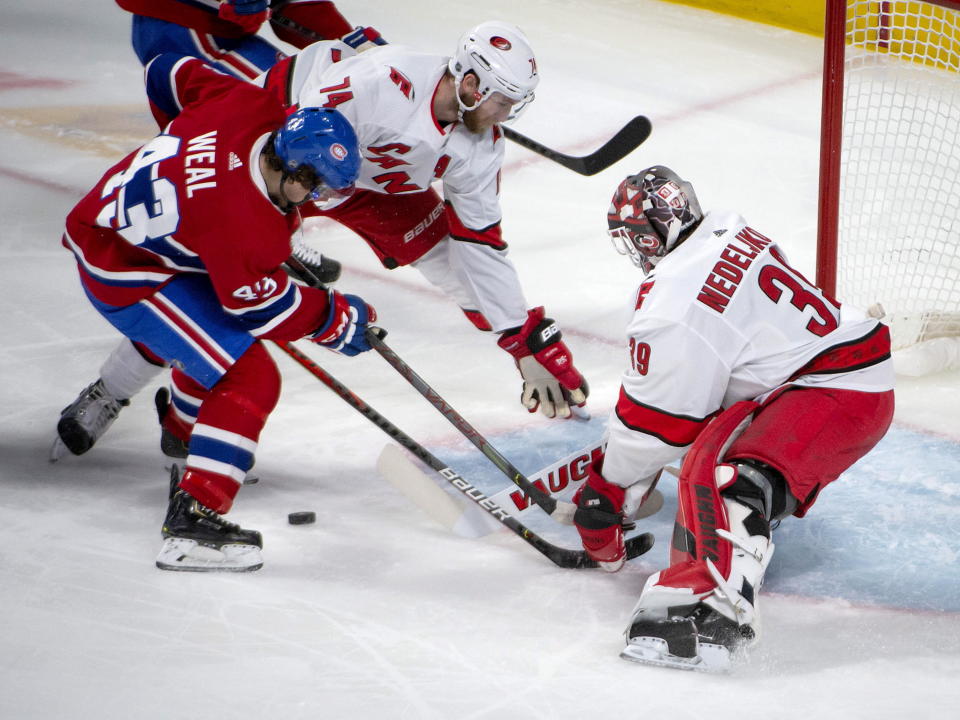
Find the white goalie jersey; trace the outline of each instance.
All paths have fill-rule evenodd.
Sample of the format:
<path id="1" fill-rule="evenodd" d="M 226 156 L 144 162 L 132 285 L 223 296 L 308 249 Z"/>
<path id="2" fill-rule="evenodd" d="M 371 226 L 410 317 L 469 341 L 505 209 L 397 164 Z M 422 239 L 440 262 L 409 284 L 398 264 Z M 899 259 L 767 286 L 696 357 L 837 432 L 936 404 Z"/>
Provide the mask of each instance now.
<path id="1" fill-rule="evenodd" d="M 786 385 L 828 387 L 879 393 L 893 388 L 894 377 L 884 325 L 860 312 L 840 305 L 793 269 L 776 243 L 746 225 L 745 219 L 735 213 L 717 211 L 707 214 L 695 232 L 659 262 L 640 287 L 635 298 L 635 310 L 627 331 L 630 366 L 623 376 L 619 399 L 609 422 L 609 441 L 602 473 L 608 481 L 626 487 L 636 484 L 630 495 L 644 493 L 662 467 L 681 457 L 706 424 L 720 411 L 743 399 L 762 401 L 775 390 Z"/>

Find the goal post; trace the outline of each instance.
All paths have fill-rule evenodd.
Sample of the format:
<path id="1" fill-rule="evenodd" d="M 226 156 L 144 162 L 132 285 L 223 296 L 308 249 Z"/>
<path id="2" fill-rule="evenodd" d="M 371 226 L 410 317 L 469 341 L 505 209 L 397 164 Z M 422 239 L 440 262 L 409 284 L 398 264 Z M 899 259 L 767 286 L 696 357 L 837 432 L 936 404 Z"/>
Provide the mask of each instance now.
<path id="1" fill-rule="evenodd" d="M 912 0 L 906 1 L 826 0 L 817 256 L 817 281 L 820 286 L 843 301 L 883 316 L 890 325 L 895 350 L 940 338 L 960 338 L 960 0 Z"/>

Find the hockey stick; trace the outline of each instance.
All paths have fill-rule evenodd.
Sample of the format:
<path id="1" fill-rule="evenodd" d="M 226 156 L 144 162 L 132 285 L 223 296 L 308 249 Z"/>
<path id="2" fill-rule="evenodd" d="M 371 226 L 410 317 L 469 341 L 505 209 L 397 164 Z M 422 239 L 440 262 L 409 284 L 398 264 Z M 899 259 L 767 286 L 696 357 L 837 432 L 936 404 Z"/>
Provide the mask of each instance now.
<path id="1" fill-rule="evenodd" d="M 453 486 L 502 524 L 519 536 L 558 566 L 571 569 L 594 568 L 598 565 L 582 551 L 564 548 L 554 545 L 538 535 L 501 509 L 483 493 L 392 423 L 289 342 L 277 342 L 278 347 L 337 394 L 342 399 L 372 422 L 384 432 L 442 476 Z M 632 558 L 647 552 L 653 545 L 652 534 L 646 533 L 630 540 L 627 549 L 627 557 Z"/>
<path id="2" fill-rule="evenodd" d="M 559 501 L 533 484 L 454 409 L 421 377 L 394 352 L 383 340 L 384 331 L 379 328 L 368 328 L 367 338 L 373 348 L 433 405 L 502 472 L 548 514 L 563 524 L 572 525 L 576 506 L 571 503 Z"/>
<path id="3" fill-rule="evenodd" d="M 641 115 L 632 119 L 601 147 L 589 155 L 577 157 L 564 154 L 543 145 L 506 126 L 501 128 L 506 138 L 515 142 L 525 148 L 582 175 L 590 176 L 606 169 L 628 155 L 648 138 L 652 130 L 651 120 Z"/>
<path id="4" fill-rule="evenodd" d="M 372 327 L 367 330 L 366 336 L 372 347 L 432 404 L 503 473 L 515 484 L 523 490 L 530 499 L 559 522 L 572 525 L 577 506 L 571 503 L 558 500 L 536 486 L 528 479 L 494 447 L 394 352 L 382 339 L 385 332 L 381 329 Z M 634 537 L 626 542 L 628 559 L 646 551 L 645 547 L 653 541 L 646 533 Z"/>
<path id="5" fill-rule="evenodd" d="M 442 489 L 440 482 L 432 473 L 428 476 L 426 472 L 395 444 L 387 444 L 382 450 L 377 462 L 377 469 L 383 477 L 443 527 L 460 536 L 474 538 L 481 537 L 497 530 L 499 526 L 490 522 L 472 506 L 456 502 L 454 497 Z M 528 500 L 519 489 L 512 485 L 490 496 L 493 502 L 521 521 L 526 514 L 532 513 L 539 508 Z M 658 513 L 664 503 L 664 496 L 655 488 L 635 514 L 630 516 L 632 521 L 644 519 Z M 569 456 L 529 477 L 536 483 L 541 482 L 558 468 L 569 467 Z M 552 483 L 548 488 L 554 496 L 564 490 L 554 491 Z M 570 456 L 580 460 L 580 452 Z"/>
<path id="6" fill-rule="evenodd" d="M 570 156 L 548 147 L 506 126 L 501 126 L 504 137 L 535 153 L 582 175 L 591 176 L 609 167 L 625 157 L 645 141 L 650 135 L 652 127 L 649 119 L 644 116 L 636 116 L 602 146 L 591 154 L 582 157 Z M 270 22 L 284 27 L 316 41 L 327 40 L 316 32 L 282 15 L 273 15 Z"/>

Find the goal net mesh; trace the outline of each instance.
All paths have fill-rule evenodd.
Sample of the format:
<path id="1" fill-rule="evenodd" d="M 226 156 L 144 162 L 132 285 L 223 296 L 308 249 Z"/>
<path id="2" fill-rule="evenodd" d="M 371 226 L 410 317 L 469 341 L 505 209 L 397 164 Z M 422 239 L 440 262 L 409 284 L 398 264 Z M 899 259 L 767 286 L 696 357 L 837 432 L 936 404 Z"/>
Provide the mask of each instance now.
<path id="1" fill-rule="evenodd" d="M 837 266 L 837 294 L 844 302 L 886 313 L 896 349 L 937 337 L 960 336 L 960 2 L 874 2 L 847 0 Z"/>

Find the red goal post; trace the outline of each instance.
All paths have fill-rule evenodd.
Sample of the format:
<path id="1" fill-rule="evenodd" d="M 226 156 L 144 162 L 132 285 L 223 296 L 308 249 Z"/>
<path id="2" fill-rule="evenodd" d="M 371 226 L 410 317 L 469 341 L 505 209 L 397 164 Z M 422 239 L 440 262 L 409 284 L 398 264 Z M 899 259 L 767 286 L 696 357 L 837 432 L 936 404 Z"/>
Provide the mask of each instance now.
<path id="1" fill-rule="evenodd" d="M 960 0 L 914 0 L 898 2 L 855 0 L 827 0 L 825 33 L 817 261 L 817 284 L 843 301 L 883 316 L 891 327 L 895 350 L 942 337 L 960 337 Z"/>

